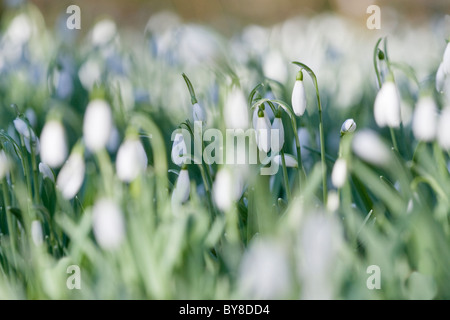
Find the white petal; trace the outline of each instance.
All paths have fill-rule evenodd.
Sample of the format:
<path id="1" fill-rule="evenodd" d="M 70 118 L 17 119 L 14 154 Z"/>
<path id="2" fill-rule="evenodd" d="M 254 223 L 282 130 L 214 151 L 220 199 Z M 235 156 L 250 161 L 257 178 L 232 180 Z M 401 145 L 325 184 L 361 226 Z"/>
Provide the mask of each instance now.
<path id="1" fill-rule="evenodd" d="M 390 157 L 390 153 L 388 148 L 379 137 L 376 133 L 368 129 L 364 129 L 356 133 L 354 138 L 352 142 L 352 147 L 355 154 L 364 160 L 373 164 L 379 165 L 383 165 L 389 162 Z"/>
<path id="2" fill-rule="evenodd" d="M 184 169 L 182 169 L 179 174 L 176 185 L 173 191 L 172 196 L 172 207 L 175 211 L 179 205 L 184 203 L 185 202 L 189 199 L 190 191 L 190 182 L 189 177 L 188 170 Z"/>
<path id="3" fill-rule="evenodd" d="M 55 182 L 55 178 L 53 173 L 48 165 L 42 162 L 40 162 L 39 165 L 39 170 L 42 175 L 44 179 L 47 178 L 51 180 L 53 182 Z"/>
<path id="4" fill-rule="evenodd" d="M 285 154 L 285 163 L 286 167 L 298 168 L 298 163 L 296 158 L 293 156 L 289 154 Z M 274 162 L 281 166 L 282 164 L 282 160 L 281 155 L 278 154 L 273 158 Z"/>
<path id="5" fill-rule="evenodd" d="M 259 117 L 257 121 L 256 134 L 258 148 L 266 153 L 268 153 L 270 149 L 271 135 L 270 124 L 265 117 Z"/>
<path id="6" fill-rule="evenodd" d="M 374 115 L 376 123 L 380 127 L 388 126 L 392 128 L 396 128 L 399 127 L 401 119 L 400 116 L 400 100 L 397 88 L 395 84 L 391 81 L 386 81 L 382 86 L 376 97 L 374 107 Z"/>
<path id="7" fill-rule="evenodd" d="M 306 109 L 306 96 L 303 81 L 299 80 L 296 80 L 294 86 L 292 94 L 292 105 L 295 115 L 299 116 L 303 115 Z"/>
<path id="8" fill-rule="evenodd" d="M 67 156 L 67 147 L 65 135 L 65 131 L 61 123 L 57 121 L 52 120 L 46 123 L 42 131 L 40 140 L 41 148 L 41 158 L 43 162 L 54 168 L 61 166 L 64 162 Z"/>
<path id="9" fill-rule="evenodd" d="M 43 232 L 41 222 L 38 220 L 33 220 L 31 224 L 31 233 L 32 239 L 35 245 L 38 246 L 42 245 L 42 244 L 44 240 Z"/>
<path id="10" fill-rule="evenodd" d="M 227 96 L 224 106 L 224 118 L 227 129 L 242 129 L 244 130 L 248 128 L 248 124 L 249 120 L 247 102 L 243 92 L 239 89 L 233 88 L 231 92 Z"/>
<path id="11" fill-rule="evenodd" d="M 343 186 L 347 179 L 347 165 L 345 159 L 341 158 L 339 158 L 335 163 L 333 167 L 331 178 L 333 184 L 336 188 L 340 188 Z"/>
<path id="12" fill-rule="evenodd" d="M 116 166 L 117 175 L 119 179 L 125 182 L 130 182 L 137 178 L 139 174 L 143 173 L 146 170 L 148 159 L 142 144 L 139 140 L 128 139 L 121 145 L 117 153 Z"/>
<path id="13" fill-rule="evenodd" d="M 416 107 L 414 111 L 412 126 L 413 132 L 416 139 L 424 141 L 432 141 L 435 137 L 436 133 L 437 119 L 437 110 L 436 105 L 434 101 L 431 97 L 427 96 L 425 97 L 421 97 L 417 103 Z"/>
<path id="14" fill-rule="evenodd" d="M 171 155 L 172 162 L 178 166 L 182 166 L 182 164 L 186 163 L 187 157 L 187 147 L 182 133 L 177 133 L 175 136 L 174 141 L 172 146 Z"/>
<path id="15" fill-rule="evenodd" d="M 0 180 L 4 178 L 9 171 L 9 166 L 10 166 L 8 158 L 5 153 L 4 150 L 0 150 Z"/>
<path id="16" fill-rule="evenodd" d="M 445 74 L 446 75 L 450 75 L 450 43 L 448 43 L 445 50 L 443 57 L 443 70 Z"/>
<path id="17" fill-rule="evenodd" d="M 16 129 L 18 133 L 24 137 L 30 137 L 30 132 L 28 126 L 25 121 L 19 118 L 16 118 L 13 122 Z"/>
<path id="18" fill-rule="evenodd" d="M 193 117 L 194 121 L 198 121 L 205 122 L 206 120 L 205 113 L 203 109 L 199 104 L 200 103 L 195 103 L 193 106 Z"/>
<path id="19" fill-rule="evenodd" d="M 439 67 L 436 74 L 436 89 L 439 93 L 443 93 L 444 88 L 445 84 L 445 76 L 443 64 L 442 62 L 439 66 Z"/>
<path id="20" fill-rule="evenodd" d="M 352 132 L 354 132 L 356 129 L 356 124 L 354 120 L 352 119 L 349 119 L 345 120 L 341 127 L 341 133 Z"/>
<path id="21" fill-rule="evenodd" d="M 443 149 L 450 150 L 450 106 L 446 106 L 443 110 L 440 117 L 438 126 L 437 137 L 438 141 L 440 145 Z"/>
<path id="22" fill-rule="evenodd" d="M 272 125 L 271 138 L 271 148 L 273 153 L 277 153 L 280 152 L 283 147 L 284 143 L 284 128 L 283 123 L 281 118 L 276 117 L 273 121 Z"/>
<path id="23" fill-rule="evenodd" d="M 58 188 L 62 194 L 65 199 L 73 199 L 80 189 L 84 181 L 85 167 L 84 159 L 79 153 L 75 152 L 76 153 L 72 153 L 64 165 L 61 169 L 58 175 L 56 183 Z"/>
<path id="24" fill-rule="evenodd" d="M 93 231 L 97 242 L 103 249 L 110 250 L 117 249 L 123 241 L 125 234 L 124 218 L 119 206 L 113 201 L 109 199 L 101 199 L 96 202 L 93 208 Z"/>
<path id="25" fill-rule="evenodd" d="M 88 104 L 84 117 L 83 128 L 83 135 L 86 146 L 90 151 L 97 151 L 104 148 L 108 142 L 113 125 L 112 120 L 112 113 L 109 105 L 105 100 L 95 99 Z"/>

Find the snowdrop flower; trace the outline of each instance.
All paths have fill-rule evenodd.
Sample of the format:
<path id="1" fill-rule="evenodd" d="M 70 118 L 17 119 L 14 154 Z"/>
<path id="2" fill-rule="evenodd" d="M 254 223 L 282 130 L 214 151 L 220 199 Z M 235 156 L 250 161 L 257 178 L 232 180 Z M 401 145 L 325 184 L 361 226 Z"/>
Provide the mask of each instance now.
<path id="1" fill-rule="evenodd" d="M 264 117 L 264 113 L 261 109 L 259 112 L 257 121 L 256 126 L 256 137 L 258 148 L 266 153 L 268 153 L 270 149 L 271 135 L 271 126 L 269 120 Z"/>
<path id="2" fill-rule="evenodd" d="M 354 120 L 352 119 L 349 119 L 345 120 L 341 127 L 341 132 L 340 130 L 341 136 L 342 136 L 346 134 L 348 132 L 354 132 L 356 129 L 356 124 Z"/>
<path id="3" fill-rule="evenodd" d="M 356 155 L 362 159 L 370 163 L 377 165 L 384 165 L 389 162 L 390 157 L 390 153 L 388 148 L 385 143 L 381 140 L 377 134 L 371 130 L 365 129 L 356 133 L 354 138 L 352 142 L 352 148 Z"/>
<path id="4" fill-rule="evenodd" d="M 146 153 L 142 144 L 138 137 L 132 138 L 130 137 L 125 140 L 119 148 L 117 155 L 116 164 L 116 169 L 118 178 L 122 181 L 126 182 L 130 182 L 134 180 L 142 173 L 146 170 L 148 161 Z"/>
<path id="5" fill-rule="evenodd" d="M 31 233 L 32 239 L 35 245 L 38 246 L 39 246 L 43 244 L 44 240 L 43 232 L 41 222 L 38 220 L 33 220 L 31 224 Z"/>
<path id="6" fill-rule="evenodd" d="M 264 58 L 263 65 L 263 69 L 264 75 L 268 78 L 273 79 L 281 83 L 285 82 L 287 78 L 287 70 L 285 62 L 283 58 L 279 52 L 274 51 L 270 51 Z"/>
<path id="7" fill-rule="evenodd" d="M 443 70 L 445 74 L 446 75 L 450 75 L 450 42 L 448 42 L 443 57 L 443 63 L 442 61 L 443 66 Z"/>
<path id="8" fill-rule="evenodd" d="M 105 101 L 100 99 L 96 99 L 89 102 L 84 116 L 83 129 L 83 137 L 87 148 L 91 151 L 95 152 L 104 148 L 108 142 L 113 125 L 112 113 L 109 104 Z"/>
<path id="9" fill-rule="evenodd" d="M 117 249 L 123 241 L 125 234 L 125 225 L 123 215 L 119 207 L 113 200 L 107 199 L 101 199 L 96 201 L 93 208 L 93 230 L 96 241 L 103 249 L 110 250 Z"/>
<path id="10" fill-rule="evenodd" d="M 340 158 L 338 159 L 337 159 L 333 167 L 331 178 L 333 185 L 337 188 L 341 188 L 344 184 L 346 182 L 347 176 L 347 164 L 345 159 L 341 158 Z"/>
<path id="11" fill-rule="evenodd" d="M 265 109 L 265 105 L 263 104 L 259 107 L 261 108 L 255 108 L 255 109 L 252 116 L 252 124 L 254 129 L 256 129 L 259 116 L 258 117 L 259 111 L 263 110 L 264 117 L 270 124 L 270 119 L 269 115 L 268 110 Z M 271 110 L 270 106 L 268 109 Z"/>
<path id="12" fill-rule="evenodd" d="M 285 161 L 286 167 L 298 168 L 298 163 L 296 158 L 292 155 L 288 154 L 285 154 Z M 274 162 L 281 166 L 282 164 L 282 160 L 281 155 L 277 154 L 273 159 Z"/>
<path id="13" fill-rule="evenodd" d="M 40 139 L 41 147 L 41 160 L 48 165 L 53 168 L 61 166 L 66 158 L 68 153 L 65 134 L 65 130 L 60 121 L 54 120 L 49 120 L 45 125 L 41 133 Z"/>
<path id="14" fill-rule="evenodd" d="M 440 145 L 443 149 L 450 150 L 450 106 L 446 106 L 442 111 L 439 121 L 437 132 L 437 138 Z"/>
<path id="15" fill-rule="evenodd" d="M 296 116 L 302 116 L 304 113 L 306 109 L 306 103 L 307 105 L 305 90 L 303 82 L 303 74 L 301 70 L 300 70 L 297 75 L 292 94 L 291 100 L 293 109 Z"/>
<path id="16" fill-rule="evenodd" d="M 239 270 L 239 286 L 244 296 L 253 299 L 275 299 L 284 297 L 290 291 L 291 283 L 289 261 L 287 253 L 284 246 L 273 241 L 257 239 L 253 241 L 249 248 L 244 255 Z"/>
<path id="17" fill-rule="evenodd" d="M 233 88 L 226 98 L 224 110 L 224 118 L 227 129 L 244 129 L 244 130 L 248 128 L 248 112 L 246 99 L 242 90 L 237 88 Z"/>
<path id="18" fill-rule="evenodd" d="M 383 127 L 387 126 L 391 128 L 399 128 L 401 120 L 400 111 L 400 99 L 398 91 L 396 86 L 394 82 L 388 80 L 383 84 L 376 97 L 374 105 L 374 115 L 376 123 L 379 127 Z"/>
<path id="19" fill-rule="evenodd" d="M 442 93 L 443 93 L 444 88 L 445 84 L 445 76 L 443 64 L 442 62 L 439 66 L 439 67 L 436 74 L 436 88 L 437 92 Z"/>
<path id="20" fill-rule="evenodd" d="M 327 210 L 330 212 L 334 212 L 338 210 L 340 202 L 339 195 L 337 191 L 336 190 L 332 190 L 328 192 L 327 206 Z"/>
<path id="21" fill-rule="evenodd" d="M 416 139 L 428 142 L 433 140 L 436 134 L 437 118 L 437 110 L 436 105 L 432 97 L 428 96 L 419 98 L 418 102 L 414 111 L 412 125 L 413 132 Z"/>
<path id="22" fill-rule="evenodd" d="M 237 201 L 241 197 L 244 187 L 243 178 L 243 174 L 237 174 L 233 175 L 233 172 L 228 168 L 221 168 L 218 172 L 215 179 L 213 186 L 213 197 L 216 204 L 219 209 L 226 212 L 231 209 L 233 202 Z"/>
<path id="23" fill-rule="evenodd" d="M 30 108 L 27 108 L 26 112 L 25 110 L 25 116 L 28 120 L 32 128 L 35 128 L 37 124 L 37 116 L 34 110 Z"/>
<path id="24" fill-rule="evenodd" d="M 198 102 L 197 101 L 194 105 L 193 103 L 193 118 L 194 122 L 196 121 L 200 121 L 203 123 L 207 122 L 206 121 L 206 117 L 204 109 L 202 108 Z"/>
<path id="25" fill-rule="evenodd" d="M 172 208 L 175 209 L 180 205 L 184 203 L 188 200 L 190 193 L 190 183 L 189 174 L 187 168 L 183 167 L 180 171 L 176 184 L 176 185 L 173 191 L 171 200 L 172 202 Z"/>
<path id="26" fill-rule="evenodd" d="M 22 136 L 23 136 L 25 145 L 28 152 L 31 153 L 31 148 L 33 148 L 33 152 L 38 155 L 40 151 L 40 145 L 39 140 L 36 136 L 33 129 L 22 119 L 20 118 L 16 118 L 13 122 L 16 129 L 18 133 Z"/>
<path id="27" fill-rule="evenodd" d="M 104 19 L 106 20 L 99 21 L 94 27 L 92 31 L 91 38 L 92 36 L 92 44 L 95 46 L 102 46 L 106 44 L 112 40 L 116 34 L 116 24 L 112 21 L 108 19 Z"/>
<path id="28" fill-rule="evenodd" d="M 186 162 L 187 158 L 187 147 L 182 133 L 176 133 L 173 142 L 174 140 L 172 147 L 171 156 L 172 162 L 178 166 L 182 166 Z"/>
<path id="29" fill-rule="evenodd" d="M 117 128 L 118 127 L 113 126 L 111 130 L 111 132 L 107 142 L 106 147 L 109 152 L 114 153 L 117 149 L 119 147 L 120 141 L 120 134 Z"/>
<path id="30" fill-rule="evenodd" d="M 9 166 L 10 166 L 8 158 L 4 150 L 0 150 L 0 180 L 2 179 L 8 174 L 9 170 Z"/>
<path id="31" fill-rule="evenodd" d="M 61 169 L 58 175 L 56 182 L 56 186 L 61 192 L 64 198 L 68 200 L 74 198 L 80 189 L 83 183 L 84 179 L 85 171 L 85 167 L 84 158 L 82 152 L 76 146 L 66 162 Z"/>
<path id="32" fill-rule="evenodd" d="M 78 76 L 80 80 L 81 83 L 85 89 L 89 91 L 93 88 L 94 84 L 100 81 L 102 72 L 102 67 L 96 60 L 90 59 L 83 63 L 78 72 Z"/>
<path id="33" fill-rule="evenodd" d="M 42 175 L 44 179 L 47 178 L 51 180 L 53 182 L 55 182 L 55 178 L 53 173 L 49 166 L 46 164 L 42 162 L 40 162 L 39 165 L 39 171 Z"/>
<path id="34" fill-rule="evenodd" d="M 283 123 L 281 117 L 281 115 L 277 115 L 273 121 L 272 125 L 271 140 L 271 148 L 273 153 L 279 153 L 283 147 L 285 139 L 284 134 L 284 128 Z"/>

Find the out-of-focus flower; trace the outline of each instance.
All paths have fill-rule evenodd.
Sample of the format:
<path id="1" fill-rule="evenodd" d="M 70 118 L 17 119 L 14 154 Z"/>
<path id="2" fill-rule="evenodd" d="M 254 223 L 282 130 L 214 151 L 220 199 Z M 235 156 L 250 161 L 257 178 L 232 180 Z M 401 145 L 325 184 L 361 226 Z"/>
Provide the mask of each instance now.
<path id="1" fill-rule="evenodd" d="M 285 297 L 290 290 L 292 280 L 290 276 L 291 272 L 289 265 L 289 260 L 284 246 L 273 241 L 257 239 L 250 246 L 242 260 L 239 271 L 239 286 L 244 296 L 253 299 L 277 299 Z"/>
<path id="2" fill-rule="evenodd" d="M 224 116 L 225 122 L 227 129 L 242 129 L 244 130 L 248 128 L 249 117 L 246 99 L 241 89 L 233 88 L 226 98 L 224 109 Z"/>
<path id="3" fill-rule="evenodd" d="M 193 105 L 193 120 L 196 121 L 200 121 L 203 123 L 207 122 L 206 121 L 206 117 L 205 112 L 200 104 L 198 102 Z"/>
<path id="4" fill-rule="evenodd" d="M 450 106 L 448 106 L 443 109 L 440 117 L 438 126 L 437 131 L 437 138 L 438 142 L 443 149 L 450 150 Z"/>
<path id="5" fill-rule="evenodd" d="M 78 76 L 80 80 L 81 83 L 85 89 L 89 91 L 93 88 L 94 84 L 100 81 L 102 70 L 101 66 L 98 61 L 91 59 L 90 59 L 83 63 L 78 72 Z"/>
<path id="6" fill-rule="evenodd" d="M 190 183 L 189 174 L 187 168 L 182 168 L 180 171 L 176 184 L 176 185 L 173 191 L 171 200 L 172 202 L 172 209 L 175 209 L 174 210 L 180 205 L 184 203 L 189 199 L 190 191 Z"/>
<path id="7" fill-rule="evenodd" d="M 450 43 L 448 43 L 445 50 L 443 57 L 443 63 L 442 61 L 443 66 L 443 70 L 445 74 L 446 75 L 450 75 Z"/>
<path id="8" fill-rule="evenodd" d="M 285 161 L 286 167 L 298 168 L 298 163 L 296 159 L 293 155 L 287 154 L 285 154 Z M 282 165 L 282 160 L 281 155 L 278 154 L 273 158 L 274 162 L 278 164 L 278 165 Z"/>
<path id="9" fill-rule="evenodd" d="M 118 175 L 119 179 L 125 182 L 130 182 L 136 179 L 141 173 L 145 172 L 148 163 L 148 159 L 143 146 L 140 140 L 136 137 L 137 138 L 126 138 L 120 147 L 117 154 L 116 165 L 117 177 Z"/>
<path id="10" fill-rule="evenodd" d="M 354 132 L 356 129 L 356 124 L 354 120 L 352 119 L 349 119 L 345 120 L 341 127 L 341 132 L 340 130 L 341 136 L 349 132 Z"/>
<path id="11" fill-rule="evenodd" d="M 92 44 L 95 46 L 102 46 L 108 43 L 113 39 L 116 34 L 117 30 L 116 24 L 112 21 L 108 19 L 104 19 L 96 23 L 96 24 L 92 30 Z"/>
<path id="12" fill-rule="evenodd" d="M 278 117 L 275 117 L 272 124 L 271 139 L 271 148 L 273 153 L 279 153 L 283 147 L 285 139 L 284 134 L 284 128 L 283 123 L 281 117 L 276 116 Z"/>
<path id="13" fill-rule="evenodd" d="M 234 202 L 238 200 L 241 196 L 243 191 L 244 186 L 243 181 L 243 174 L 239 172 L 233 171 L 229 168 L 223 167 L 217 172 L 215 180 L 213 186 L 213 197 L 216 204 L 219 209 L 226 212 L 231 209 Z"/>
<path id="14" fill-rule="evenodd" d="M 369 129 L 365 129 L 357 132 L 352 142 L 352 148 L 356 155 L 366 161 L 373 164 L 378 165 L 384 165 L 389 162 L 390 157 L 390 153 L 388 148 L 384 142 L 380 138 L 376 133 Z"/>
<path id="15" fill-rule="evenodd" d="M 16 129 L 18 133 L 22 136 L 23 136 L 25 145 L 28 152 L 31 153 L 32 147 L 35 154 L 39 154 L 40 150 L 40 144 L 39 140 L 36 136 L 33 129 L 22 119 L 20 118 L 16 118 L 13 122 Z"/>
<path id="16" fill-rule="evenodd" d="M 36 128 L 37 124 L 37 116 L 34 110 L 30 108 L 27 108 L 26 112 L 25 110 L 25 116 L 28 120 L 32 128 Z"/>
<path id="17" fill-rule="evenodd" d="M 83 137 L 87 148 L 91 151 L 95 152 L 105 148 L 110 136 L 113 124 L 112 113 L 109 105 L 106 101 L 99 99 L 94 99 L 88 105 L 84 116 L 83 131 Z"/>
<path id="18" fill-rule="evenodd" d="M 271 147 L 270 148 L 271 136 L 271 126 L 270 122 L 268 118 L 264 117 L 264 112 L 260 109 L 256 125 L 256 139 L 258 148 L 266 153 L 268 153 Z"/>
<path id="19" fill-rule="evenodd" d="M 41 160 L 48 165 L 53 168 L 61 166 L 66 158 L 68 152 L 67 148 L 65 132 L 64 128 L 60 121 L 54 120 L 49 120 L 45 125 L 41 133 Z"/>
<path id="20" fill-rule="evenodd" d="M 82 152 L 75 147 L 74 151 L 71 154 L 66 162 L 61 169 L 59 173 L 57 178 L 56 185 L 65 199 L 73 199 L 80 189 L 82 185 L 84 180 L 85 170 L 85 165 L 84 158 Z"/>
<path id="21" fill-rule="evenodd" d="M 337 159 L 333 167 L 331 178 L 333 185 L 337 188 L 341 188 L 344 184 L 346 182 L 347 176 L 347 164 L 345 159 L 341 158 L 340 158 L 338 159 Z"/>
<path id="22" fill-rule="evenodd" d="M 420 98 L 414 111 L 412 126 L 413 132 L 416 139 L 424 141 L 432 141 L 435 137 L 436 133 L 437 121 L 437 110 L 436 105 L 433 99 L 429 96 L 425 96 Z"/>
<path id="23" fill-rule="evenodd" d="M 171 156 L 172 162 L 178 166 L 181 166 L 186 163 L 187 157 L 187 147 L 182 133 L 176 133 L 174 139 L 173 146 L 172 144 Z"/>
<path id="24" fill-rule="evenodd" d="M 443 93 L 444 88 L 445 84 L 445 78 L 446 76 L 444 70 L 443 64 L 442 62 L 439 66 L 439 67 L 436 74 L 436 89 L 439 93 Z"/>
<path id="25" fill-rule="evenodd" d="M 304 85 L 303 82 L 303 74 L 301 70 L 297 73 L 297 77 L 294 86 L 291 99 L 293 110 L 296 116 L 301 116 L 305 113 L 307 103 Z"/>
<path id="26" fill-rule="evenodd" d="M 391 128 L 399 128 L 401 120 L 400 113 L 400 99 L 398 91 L 396 86 L 394 82 L 388 80 L 383 84 L 376 97 L 374 105 L 374 115 L 376 123 L 379 127 L 383 127 L 387 126 Z"/>
<path id="27" fill-rule="evenodd" d="M 2 179 L 8 174 L 10 165 L 8 158 L 4 150 L 0 150 L 0 180 Z"/>
<path id="28" fill-rule="evenodd" d="M 101 199 L 97 200 L 93 208 L 93 230 L 96 241 L 103 249 L 110 250 L 117 249 L 123 241 L 125 234 L 125 225 L 122 212 L 118 205 L 112 199 Z"/>
<path id="29" fill-rule="evenodd" d="M 31 233 L 32 239 L 35 245 L 38 246 L 42 245 L 44 241 L 44 239 L 42 227 L 41 222 L 38 220 L 33 220 L 31 224 Z"/>
<path id="30" fill-rule="evenodd" d="M 287 71 L 286 64 L 282 56 L 279 52 L 271 50 L 264 58 L 263 65 L 263 69 L 264 75 L 268 78 L 273 79 L 281 83 L 285 83 L 287 76 Z"/>
<path id="31" fill-rule="evenodd" d="M 42 175 L 44 179 L 47 178 L 51 180 L 53 182 L 55 182 L 55 178 L 53 173 L 49 166 L 46 164 L 42 162 L 40 162 L 39 165 L 39 171 Z"/>

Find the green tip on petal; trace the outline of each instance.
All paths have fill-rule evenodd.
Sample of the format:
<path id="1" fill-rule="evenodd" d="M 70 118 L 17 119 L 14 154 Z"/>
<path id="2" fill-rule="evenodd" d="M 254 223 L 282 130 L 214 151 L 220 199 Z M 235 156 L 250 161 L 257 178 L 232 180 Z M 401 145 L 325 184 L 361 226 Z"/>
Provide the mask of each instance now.
<path id="1" fill-rule="evenodd" d="M 378 50 L 378 59 L 380 60 L 384 60 L 385 56 L 384 52 L 382 50 Z"/>
<path id="2" fill-rule="evenodd" d="M 258 112 L 258 117 L 262 118 L 263 116 L 264 118 L 264 111 L 260 109 Z"/>
<path id="3" fill-rule="evenodd" d="M 297 74 L 296 79 L 298 81 L 303 81 L 303 74 L 302 70 L 299 70 Z"/>

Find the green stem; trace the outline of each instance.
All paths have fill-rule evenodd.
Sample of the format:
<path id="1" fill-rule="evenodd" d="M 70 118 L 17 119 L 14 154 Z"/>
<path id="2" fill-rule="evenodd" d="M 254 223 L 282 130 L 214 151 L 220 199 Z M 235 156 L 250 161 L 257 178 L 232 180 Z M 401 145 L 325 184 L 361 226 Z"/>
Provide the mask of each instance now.
<path id="1" fill-rule="evenodd" d="M 10 210 L 10 204 L 8 190 L 6 177 L 4 177 L 2 183 L 2 187 L 4 202 L 6 216 L 9 234 L 9 238 L 11 245 L 11 249 L 14 268 L 16 265 L 15 251 L 16 247 L 16 237 L 15 226 L 14 226 L 12 214 Z"/>
<path id="2" fill-rule="evenodd" d="M 390 128 L 390 132 L 391 138 L 393 145 L 393 146 L 395 150 L 398 150 L 398 147 L 396 138 L 394 129 L 391 126 Z"/>
<path id="3" fill-rule="evenodd" d="M 41 204 L 40 203 L 39 189 L 38 170 L 36 159 L 36 155 L 33 147 L 31 147 L 31 158 L 32 164 L 33 176 L 34 184 L 33 182 L 35 196 L 35 200 L 37 205 Z M 30 140 L 30 144 L 32 143 Z"/>
<path id="4" fill-rule="evenodd" d="M 291 198 L 291 194 L 289 182 L 289 178 L 287 172 L 287 170 L 285 162 L 285 157 L 284 148 L 282 148 L 281 151 L 281 156 L 283 171 L 284 182 L 287 196 L 288 200 L 292 199 Z"/>
<path id="5" fill-rule="evenodd" d="M 22 163 L 23 167 L 24 175 L 26 179 L 27 188 L 29 199 L 29 201 L 32 201 L 33 197 L 32 192 L 32 187 L 31 183 L 30 170 L 27 158 L 28 156 L 25 145 L 24 140 L 22 136 L 20 136 L 21 146 L 24 151 L 22 154 Z"/>
<path id="6" fill-rule="evenodd" d="M 318 106 L 319 122 L 320 147 L 321 151 L 322 176 L 323 192 L 323 202 L 326 207 L 327 201 L 327 170 L 325 158 L 325 150 L 324 135 L 323 122 L 322 113 L 322 109 L 317 78 L 314 72 L 306 65 L 302 63 L 294 61 L 292 63 L 297 65 L 306 70 L 310 76 L 313 81 L 315 87 Z"/>
<path id="7" fill-rule="evenodd" d="M 182 74 L 182 75 L 185 81 L 191 96 L 191 103 L 194 104 L 198 102 L 196 98 L 194 89 L 191 82 L 190 81 L 188 77 L 187 77 L 185 73 Z"/>

